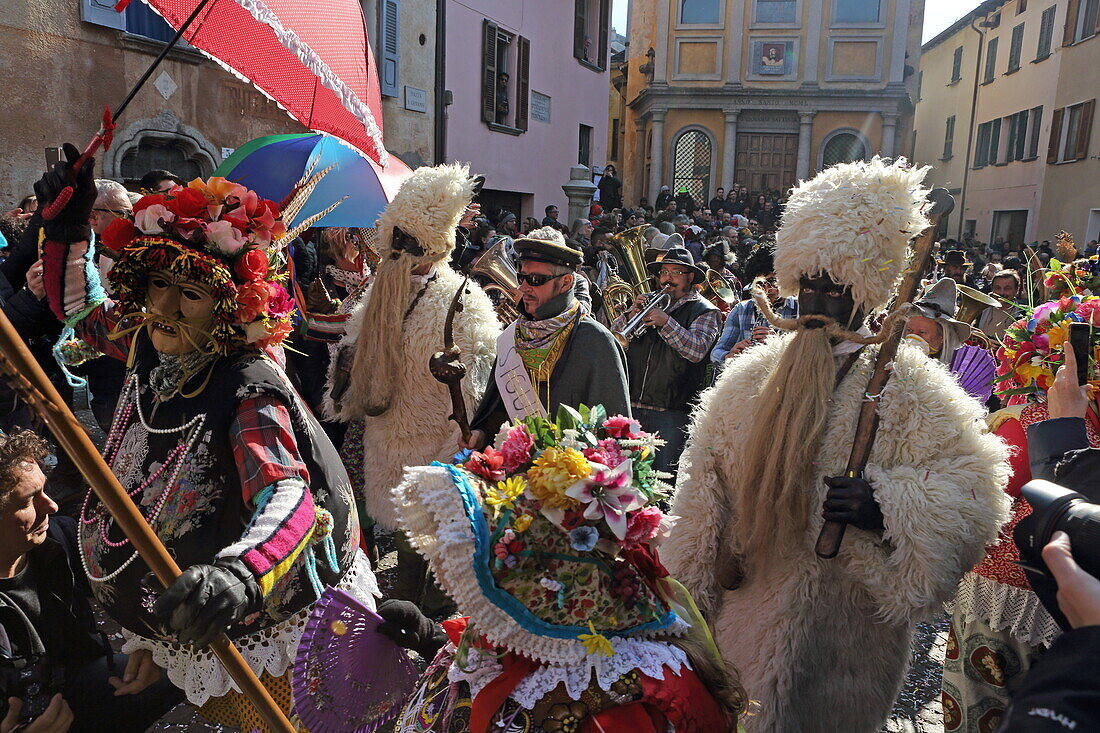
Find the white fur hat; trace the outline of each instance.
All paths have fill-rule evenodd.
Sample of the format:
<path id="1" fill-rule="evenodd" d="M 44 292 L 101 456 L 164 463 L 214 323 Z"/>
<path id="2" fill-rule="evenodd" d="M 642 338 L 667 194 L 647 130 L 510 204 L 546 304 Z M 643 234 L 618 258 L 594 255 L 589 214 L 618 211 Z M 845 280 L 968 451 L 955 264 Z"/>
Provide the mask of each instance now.
<path id="1" fill-rule="evenodd" d="M 474 182 L 466 165 L 456 163 L 418 168 L 404 181 L 395 197 L 382 213 L 376 226 L 380 241 L 380 252 L 387 253 L 392 247 L 394 226 L 414 238 L 424 251 L 424 257 L 433 261 L 441 261 L 449 257 L 455 246 L 455 231 L 467 206 L 473 198 Z"/>
<path id="2" fill-rule="evenodd" d="M 885 305 L 908 262 L 907 251 L 909 240 L 929 225 L 922 211 L 928 190 L 921 185 L 930 167 L 910 168 L 904 158 L 889 164 L 877 156 L 869 162 L 860 161 L 835 165 L 793 189 L 783 213 L 782 224 L 776 235 L 775 268 L 781 292 L 786 295 L 797 295 L 801 276 L 817 276 L 827 271 L 838 283 L 850 286 L 855 303 L 867 312 Z"/>

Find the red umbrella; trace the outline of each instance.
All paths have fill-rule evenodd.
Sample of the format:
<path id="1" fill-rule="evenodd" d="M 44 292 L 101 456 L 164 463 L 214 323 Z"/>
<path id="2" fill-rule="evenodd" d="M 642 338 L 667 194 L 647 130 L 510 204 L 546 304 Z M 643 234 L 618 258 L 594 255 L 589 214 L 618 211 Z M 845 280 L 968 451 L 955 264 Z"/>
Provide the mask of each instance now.
<path id="1" fill-rule="evenodd" d="M 381 96 L 376 67 L 370 47 L 365 21 L 358 0 L 208 0 L 191 23 L 186 22 L 204 0 L 144 0 L 177 30 L 184 26 L 183 38 L 241 79 L 254 85 L 310 130 L 332 134 L 350 144 L 383 166 L 388 161 L 382 138 Z"/>

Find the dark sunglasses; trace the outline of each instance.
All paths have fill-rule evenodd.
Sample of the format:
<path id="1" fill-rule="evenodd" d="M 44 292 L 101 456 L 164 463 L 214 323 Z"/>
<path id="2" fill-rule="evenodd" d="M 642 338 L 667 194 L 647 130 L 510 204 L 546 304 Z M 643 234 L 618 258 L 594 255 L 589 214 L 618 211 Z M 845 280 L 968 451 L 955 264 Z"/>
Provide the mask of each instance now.
<path id="1" fill-rule="evenodd" d="M 520 284 L 525 283 L 533 287 L 539 287 L 568 273 L 564 273 L 555 275 L 535 274 L 529 274 L 520 272 L 516 276 Z"/>

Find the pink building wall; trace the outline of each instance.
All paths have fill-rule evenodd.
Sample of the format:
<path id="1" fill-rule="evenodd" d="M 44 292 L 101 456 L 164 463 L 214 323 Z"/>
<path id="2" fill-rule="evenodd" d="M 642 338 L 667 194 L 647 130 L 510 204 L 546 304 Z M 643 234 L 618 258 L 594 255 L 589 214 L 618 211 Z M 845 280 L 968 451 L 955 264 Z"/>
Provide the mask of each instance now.
<path id="1" fill-rule="evenodd" d="M 541 220 L 545 205 L 557 204 L 564 220 L 568 202 L 561 186 L 569 181 L 569 169 L 578 163 L 579 124 L 592 126 L 591 165 L 601 167 L 605 164 L 608 118 L 609 71 L 597 72 L 573 58 L 574 3 L 566 0 L 466 0 L 447 3 L 446 88 L 453 93 L 453 103 L 447 107 L 445 160 L 472 163 L 472 170 L 487 177 L 485 188 L 523 193 L 521 216 L 534 216 Z M 491 130 L 481 117 L 482 31 L 485 18 L 497 23 L 501 29 L 530 39 L 530 90 L 551 97 L 549 125 L 530 116 L 528 131 L 518 136 Z M 509 98 L 513 112 L 518 104 L 514 94 Z"/>

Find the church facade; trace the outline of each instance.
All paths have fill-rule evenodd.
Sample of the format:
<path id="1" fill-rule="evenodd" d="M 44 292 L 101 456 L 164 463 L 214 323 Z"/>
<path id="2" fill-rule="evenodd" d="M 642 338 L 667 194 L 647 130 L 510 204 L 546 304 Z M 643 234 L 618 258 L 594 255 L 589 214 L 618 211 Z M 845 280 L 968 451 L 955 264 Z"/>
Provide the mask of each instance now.
<path id="1" fill-rule="evenodd" d="M 753 191 L 783 191 L 830 164 L 880 154 L 894 156 L 910 153 L 913 106 L 925 0 L 632 0 L 624 90 L 626 105 L 623 176 L 625 200 L 633 203 L 644 197 L 652 203 L 663 184 L 676 192 L 684 189 L 698 200 L 709 200 L 716 188 L 735 184 Z"/>

